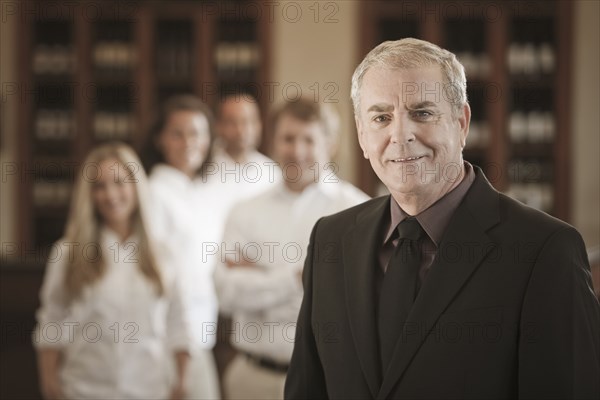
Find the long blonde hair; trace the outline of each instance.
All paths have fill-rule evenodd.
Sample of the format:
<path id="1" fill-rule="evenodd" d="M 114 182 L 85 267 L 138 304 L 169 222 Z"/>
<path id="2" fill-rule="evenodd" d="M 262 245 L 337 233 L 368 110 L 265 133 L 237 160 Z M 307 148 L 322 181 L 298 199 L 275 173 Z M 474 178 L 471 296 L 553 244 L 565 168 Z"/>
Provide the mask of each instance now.
<path id="1" fill-rule="evenodd" d="M 140 239 L 137 259 L 140 270 L 155 286 L 159 295 L 164 294 L 164 287 L 157 261 L 152 249 L 154 248 L 149 235 L 148 218 L 149 214 L 148 199 L 148 188 L 147 179 L 139 159 L 135 153 L 128 145 L 118 142 L 112 142 L 99 146 L 91 151 L 81 166 L 75 186 L 69 215 L 66 226 L 65 238 L 68 242 L 84 244 L 99 243 L 102 221 L 95 209 L 92 193 L 94 181 L 86 176 L 87 169 L 92 166 L 96 167 L 103 161 L 113 159 L 117 160 L 129 174 L 128 179 L 135 184 L 138 204 L 133 216 L 132 224 Z M 80 295 L 84 287 L 93 283 L 102 277 L 106 269 L 106 264 L 101 253 L 92 260 L 81 251 L 74 251 L 69 258 L 65 278 L 65 283 L 71 297 L 75 298 Z"/>

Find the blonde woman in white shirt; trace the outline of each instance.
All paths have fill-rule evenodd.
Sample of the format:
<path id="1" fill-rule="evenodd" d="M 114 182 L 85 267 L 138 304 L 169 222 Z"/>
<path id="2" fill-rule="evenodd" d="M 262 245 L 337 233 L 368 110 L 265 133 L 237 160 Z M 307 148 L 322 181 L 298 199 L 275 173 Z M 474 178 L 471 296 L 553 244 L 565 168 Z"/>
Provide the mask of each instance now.
<path id="1" fill-rule="evenodd" d="M 38 324 L 33 338 L 37 349 L 40 381 L 45 399 L 148 399 L 181 398 L 188 356 L 189 336 L 176 275 L 162 261 L 164 254 L 159 253 L 149 234 L 146 179 L 137 156 L 128 146 L 116 142 L 100 146 L 91 152 L 82 165 L 77 181 L 65 235 L 51 250 L 41 293 L 41 306 L 37 313 Z M 174 356 L 178 375 L 173 380 L 166 367 Z"/>
<path id="2" fill-rule="evenodd" d="M 220 395 L 218 376 L 212 350 L 216 341 L 218 306 L 212 276 L 214 264 L 213 257 L 205 249 L 221 239 L 225 211 L 217 189 L 207 183 L 205 171 L 210 159 L 210 150 L 212 139 L 212 115 L 208 107 L 199 99 L 190 95 L 178 95 L 167 100 L 157 116 L 157 120 L 150 133 L 145 153 L 146 168 L 150 173 L 150 185 L 153 202 L 153 220 L 164 234 L 161 238 L 179 257 L 182 277 L 185 285 L 185 297 L 192 334 L 191 358 L 186 386 L 189 399 L 218 399 Z"/>

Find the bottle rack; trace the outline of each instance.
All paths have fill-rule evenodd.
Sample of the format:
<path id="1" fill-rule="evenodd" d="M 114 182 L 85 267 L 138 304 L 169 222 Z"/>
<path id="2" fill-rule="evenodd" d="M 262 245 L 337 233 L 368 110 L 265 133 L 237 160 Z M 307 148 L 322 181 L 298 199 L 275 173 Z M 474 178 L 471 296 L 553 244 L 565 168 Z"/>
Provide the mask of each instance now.
<path id="1" fill-rule="evenodd" d="M 68 153 L 69 148 L 65 145 L 73 134 L 74 123 L 73 116 L 73 100 L 69 90 L 65 90 L 61 85 L 61 81 L 73 80 L 73 74 L 76 63 L 73 50 L 73 29 L 66 21 L 43 21 L 36 25 L 33 34 L 35 45 L 32 51 L 31 66 L 32 74 L 34 78 L 32 82 L 34 100 L 36 106 L 32 116 L 33 121 L 32 138 L 34 150 L 37 154 L 63 154 Z"/>
<path id="2" fill-rule="evenodd" d="M 481 165 L 487 163 L 485 150 L 490 144 L 490 127 L 488 121 L 488 111 L 486 104 L 487 93 L 491 77 L 491 60 L 487 45 L 487 33 L 484 21 L 477 18 L 448 18 L 442 25 L 444 36 L 444 47 L 453 52 L 464 66 L 467 79 L 467 95 L 471 110 L 471 122 L 467 144 L 464 150 L 464 158 L 474 164 Z"/>
<path id="3" fill-rule="evenodd" d="M 256 83 L 254 79 L 260 64 L 260 48 L 256 41 L 256 27 L 254 21 L 239 21 L 239 19 L 230 19 L 224 18 L 219 20 L 217 31 L 217 39 L 214 51 L 214 62 L 216 73 L 221 84 L 221 91 L 237 92 L 244 91 L 256 92 L 252 85 Z"/>
<path id="4" fill-rule="evenodd" d="M 193 67 L 192 63 L 194 43 L 193 42 L 193 27 L 192 22 L 188 19 L 172 19 L 170 20 L 159 20 L 156 24 L 156 36 L 157 40 L 156 47 L 155 60 L 156 76 L 160 86 L 167 89 L 171 88 L 186 89 L 190 82 L 193 72 Z"/>
<path id="5" fill-rule="evenodd" d="M 136 58 L 135 48 L 132 37 L 133 35 L 133 24 L 131 21 L 109 20 L 103 20 L 92 23 L 92 64 L 94 80 L 98 82 L 119 82 L 122 80 L 131 80 Z"/>
<path id="6" fill-rule="evenodd" d="M 509 153 L 509 172 L 510 180 L 506 193 L 527 204 L 551 213 L 554 206 L 554 196 L 553 185 L 555 181 L 554 144 L 557 133 L 554 109 L 557 95 L 554 86 L 557 65 L 556 58 L 555 24 L 552 17 L 543 15 L 514 18 L 511 24 L 506 62 L 508 67 L 509 83 L 512 94 L 508 107 L 509 111 L 509 120 L 508 129 L 510 146 Z"/>
<path id="7" fill-rule="evenodd" d="M 569 220 L 569 83 L 572 4 L 567 1 L 545 1 L 515 2 L 451 2 L 435 1 L 427 2 L 427 6 L 415 4 L 409 7 L 399 2 L 373 1 L 361 9 L 363 32 L 363 55 L 383 40 L 395 40 L 405 37 L 415 37 L 433 42 L 455 53 L 465 67 L 468 84 L 468 97 L 472 112 L 470 132 L 463 154 L 465 159 L 482 167 L 495 187 L 513 197 L 564 220 Z M 359 177 L 362 189 L 373 195 L 385 193 L 384 187 L 359 153 L 360 163 Z"/>
<path id="8" fill-rule="evenodd" d="M 65 195 L 69 195 L 68 176 L 60 164 L 72 157 L 73 149 L 72 142 L 75 135 L 75 101 L 72 90 L 63 82 L 74 82 L 77 65 L 74 42 L 75 36 L 73 24 L 61 19 L 37 21 L 26 36 L 31 38 L 27 63 L 22 69 L 28 70 L 27 90 L 23 94 L 26 101 L 23 105 L 28 115 L 28 124 L 26 129 L 21 129 L 21 138 L 29 143 L 29 156 L 31 161 L 23 167 L 18 203 L 28 208 L 30 224 L 40 227 L 35 233 L 35 242 L 46 246 L 45 234 L 53 235 L 52 230 L 63 230 L 64 221 L 57 220 L 56 215 L 65 215 L 66 211 Z M 28 191 L 27 196 L 23 196 L 25 186 Z"/>
<path id="9" fill-rule="evenodd" d="M 33 34 L 35 38 L 35 46 L 32 51 L 32 69 L 35 76 L 42 80 L 45 78 L 49 79 L 59 77 L 63 78 L 73 73 L 76 66 L 76 62 L 72 44 L 73 36 L 72 28 L 66 21 L 45 21 L 38 23 Z"/>

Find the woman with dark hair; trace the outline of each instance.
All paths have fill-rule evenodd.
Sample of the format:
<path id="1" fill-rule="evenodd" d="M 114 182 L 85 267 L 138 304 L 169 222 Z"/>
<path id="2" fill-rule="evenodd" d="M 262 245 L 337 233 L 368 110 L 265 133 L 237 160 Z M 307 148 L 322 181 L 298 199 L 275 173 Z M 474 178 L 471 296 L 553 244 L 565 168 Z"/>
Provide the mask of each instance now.
<path id="1" fill-rule="evenodd" d="M 161 108 L 148 139 L 145 152 L 145 165 L 150 174 L 150 184 L 154 207 L 153 218 L 161 239 L 177 256 L 180 261 L 180 273 L 182 278 L 192 336 L 191 354 L 186 391 L 188 398 L 199 399 L 219 399 L 219 386 L 212 349 L 215 344 L 218 308 L 212 276 L 215 263 L 213 257 L 216 252 L 211 250 L 220 243 L 224 216 L 220 215 L 218 191 L 209 188 L 205 178 L 210 164 L 210 151 L 212 140 L 212 115 L 208 107 L 197 97 L 189 95 L 180 95 L 168 99 Z"/>

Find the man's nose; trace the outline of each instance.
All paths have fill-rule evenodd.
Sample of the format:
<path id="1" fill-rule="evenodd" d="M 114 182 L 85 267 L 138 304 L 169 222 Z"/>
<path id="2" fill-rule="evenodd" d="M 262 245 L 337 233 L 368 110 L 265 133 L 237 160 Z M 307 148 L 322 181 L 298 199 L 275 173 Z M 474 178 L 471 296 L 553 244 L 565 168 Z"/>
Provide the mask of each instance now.
<path id="1" fill-rule="evenodd" d="M 239 135 L 242 130 L 242 124 L 238 121 L 233 121 L 230 125 L 230 129 L 235 135 Z"/>
<path id="2" fill-rule="evenodd" d="M 300 140 L 296 140 L 293 144 L 293 155 L 297 162 L 298 161 L 303 161 L 306 156 L 307 150 L 307 146 Z"/>
<path id="3" fill-rule="evenodd" d="M 398 144 L 406 144 L 415 141 L 415 133 L 416 127 L 415 123 L 408 118 L 408 116 L 400 116 L 396 118 L 392 124 L 390 136 L 390 142 Z"/>

